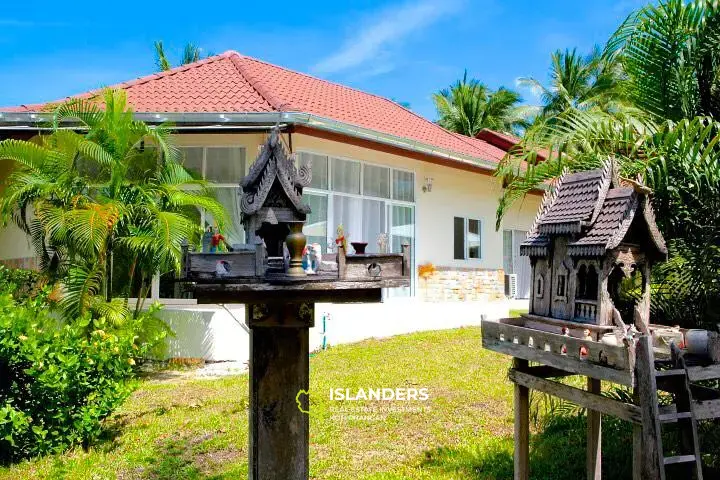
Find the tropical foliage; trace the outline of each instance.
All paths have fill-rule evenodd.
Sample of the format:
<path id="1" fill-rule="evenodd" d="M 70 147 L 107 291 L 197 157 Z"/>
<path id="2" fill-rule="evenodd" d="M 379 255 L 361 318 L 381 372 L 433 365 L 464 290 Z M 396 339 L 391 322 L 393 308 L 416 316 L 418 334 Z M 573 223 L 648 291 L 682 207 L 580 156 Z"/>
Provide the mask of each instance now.
<path id="1" fill-rule="evenodd" d="M 133 389 L 134 364 L 147 356 L 156 356 L 170 330 L 156 315 L 159 305 L 142 308 L 154 274 L 180 270 L 182 243 L 199 241 L 198 209 L 204 209 L 222 224 L 226 214 L 205 182 L 194 179 L 177 160 L 179 151 L 171 142 L 169 126 L 152 127 L 134 119 L 123 91 L 106 90 L 97 98 L 73 100 L 54 108 L 49 132 L 27 141 L 10 139 L 0 142 L 0 159 L 15 162 L 0 201 L 0 214 L 5 223 L 13 221 L 30 236 L 40 262 L 40 274 L 0 268 L 0 462 L 62 450 L 76 444 L 87 445 L 101 434 L 101 421 L 116 409 Z M 126 279 L 117 289 L 111 284 L 119 263 L 125 267 Z M 138 296 L 132 312 L 127 302 L 130 294 Z"/>
<path id="2" fill-rule="evenodd" d="M 184 65 L 198 61 L 202 58 L 202 49 L 192 43 L 187 43 L 184 48 L 179 62 L 178 66 Z M 166 54 L 164 46 L 162 41 L 157 41 L 154 43 L 155 53 L 155 61 L 157 68 L 161 71 L 165 71 L 169 70 L 173 67 Z M 209 53 L 206 57 L 211 55 Z"/>
<path id="3" fill-rule="evenodd" d="M 131 392 L 135 362 L 165 338 L 165 332 L 157 330 L 152 338 L 146 336 L 146 320 L 154 315 L 153 309 L 123 323 L 122 328 L 114 328 L 106 319 L 93 319 L 88 315 L 60 323 L 51 314 L 48 299 L 49 289 L 32 290 L 31 296 L 17 294 L 31 285 L 37 287 L 31 272 L 0 268 L 0 464 L 31 456 L 59 451 L 76 444 L 86 445 L 98 438 L 102 431 L 101 423 Z"/>
<path id="4" fill-rule="evenodd" d="M 487 129 L 509 133 L 517 133 L 527 126 L 531 117 L 535 112 L 534 107 L 520 106 L 521 98 L 517 92 L 502 87 L 494 91 L 490 89 L 484 84 L 475 79 L 468 79 L 466 71 L 464 76 L 453 85 L 434 94 L 433 98 L 439 118 L 438 124 L 451 131 L 468 136 L 474 137 L 480 130 Z"/>
<path id="5" fill-rule="evenodd" d="M 134 119 L 123 91 L 105 90 L 100 98 L 74 100 L 55 108 L 51 133 L 26 141 L 10 139 L 0 142 L 0 158 L 16 162 L 0 201 L 0 213 L 4 222 L 13 221 L 31 237 L 42 270 L 49 282 L 57 284 L 56 296 L 66 316 L 72 318 L 89 314 L 119 322 L 129 315 L 126 298 L 131 294 L 131 287 L 138 285 L 134 317 L 140 313 L 154 274 L 180 270 L 182 241 L 195 239 L 199 234 L 195 216 L 199 207 L 205 209 L 222 222 L 225 215 L 223 208 L 212 196 L 206 184 L 193 178 L 177 161 L 179 152 L 170 141 L 170 129 L 166 126 L 151 127 Z M 129 280 L 124 287 L 124 299 L 112 299 L 113 262 L 115 258 L 128 259 Z M 65 128 L 72 121 L 73 129 Z"/>
<path id="6" fill-rule="evenodd" d="M 622 87 L 603 101 L 628 102 L 625 109 L 584 108 L 584 104 L 569 102 L 560 109 L 552 108 L 528 130 L 519 149 L 503 161 L 497 171 L 507 185 L 498 207 L 498 225 L 510 205 L 533 189 L 539 188 L 565 171 L 578 171 L 596 167 L 611 159 L 616 161 L 622 176 L 643 182 L 653 189 L 653 202 L 661 229 L 671 248 L 671 261 L 656 270 L 654 280 L 655 320 L 690 325 L 713 325 L 717 322 L 720 297 L 720 221 L 717 214 L 720 195 L 720 151 L 718 147 L 718 58 L 720 51 L 720 8 L 713 2 L 668 0 L 657 5 L 649 5 L 630 15 L 609 40 L 602 56 L 604 62 L 616 62 L 622 70 Z M 539 150 L 549 160 L 538 163 Z"/>
<path id="7" fill-rule="evenodd" d="M 543 116 L 553 116 L 571 108 L 583 110 L 598 108 L 604 111 L 611 111 L 621 108 L 623 98 L 621 88 L 621 70 L 618 62 L 603 55 L 599 48 L 595 48 L 590 54 L 584 57 L 575 49 L 562 51 L 558 50 L 551 55 L 550 86 L 545 86 L 537 79 L 530 77 L 523 77 L 518 80 L 518 85 L 530 88 L 539 94 L 543 103 L 541 112 Z"/>

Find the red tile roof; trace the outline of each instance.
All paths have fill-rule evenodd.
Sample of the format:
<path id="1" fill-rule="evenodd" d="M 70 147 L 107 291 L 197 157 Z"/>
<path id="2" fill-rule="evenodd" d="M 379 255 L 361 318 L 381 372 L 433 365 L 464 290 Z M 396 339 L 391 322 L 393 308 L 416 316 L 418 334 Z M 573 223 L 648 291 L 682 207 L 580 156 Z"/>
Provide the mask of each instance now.
<path id="1" fill-rule="evenodd" d="M 506 151 L 486 141 L 449 132 L 436 124 L 388 99 L 277 66 L 229 51 L 200 61 L 112 86 L 126 90 L 129 102 L 136 112 L 211 112 L 215 113 L 244 112 L 302 112 L 392 135 L 479 159 L 497 162 L 505 155 Z M 0 108 L 3 112 L 36 112 L 42 110 L 45 104 Z M 98 92 L 88 92 L 77 97 L 88 97 Z"/>

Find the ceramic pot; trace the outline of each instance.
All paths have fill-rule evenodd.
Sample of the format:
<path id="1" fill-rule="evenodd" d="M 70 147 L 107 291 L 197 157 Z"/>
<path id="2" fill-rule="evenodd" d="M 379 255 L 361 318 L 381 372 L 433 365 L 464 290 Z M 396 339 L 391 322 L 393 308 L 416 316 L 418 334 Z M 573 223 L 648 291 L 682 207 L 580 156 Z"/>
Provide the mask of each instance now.
<path id="1" fill-rule="evenodd" d="M 368 244 L 367 242 L 351 242 L 352 247 L 354 248 L 355 254 L 365 254 L 365 250 Z"/>
<path id="2" fill-rule="evenodd" d="M 292 276 L 305 276 L 306 274 L 302 266 L 302 254 L 307 241 L 306 236 L 301 232 L 305 222 L 289 222 L 289 226 L 290 232 L 285 240 L 289 252 L 290 258 L 287 275 Z"/>

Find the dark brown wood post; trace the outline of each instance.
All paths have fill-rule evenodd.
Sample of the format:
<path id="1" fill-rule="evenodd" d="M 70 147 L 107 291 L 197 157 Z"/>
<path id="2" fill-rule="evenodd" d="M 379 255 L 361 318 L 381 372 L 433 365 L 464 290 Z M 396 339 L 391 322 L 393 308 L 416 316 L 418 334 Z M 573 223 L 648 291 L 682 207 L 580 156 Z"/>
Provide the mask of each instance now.
<path id="1" fill-rule="evenodd" d="M 515 383 L 514 390 L 514 480 L 529 480 L 529 388 Z M 513 358 L 513 366 L 516 370 L 523 371 L 527 369 L 529 361 L 518 358 Z"/>
<path id="2" fill-rule="evenodd" d="M 403 243 L 401 246 L 401 250 L 403 258 L 402 267 L 402 275 L 407 276 L 411 275 L 411 268 L 410 247 L 410 243 Z"/>
<path id="3" fill-rule="evenodd" d="M 665 473 L 663 462 L 663 454 L 658 441 L 660 429 L 654 359 L 651 340 L 649 335 L 642 335 L 636 345 L 635 378 L 636 389 L 635 394 L 636 401 L 641 411 L 641 427 L 634 429 L 633 447 L 633 477 L 636 480 L 656 479 L 665 480 Z"/>
<path id="4" fill-rule="evenodd" d="M 601 437 L 601 414 L 594 410 L 588 408 L 587 413 L 587 480 L 601 480 L 602 476 L 601 459 L 601 452 L 602 448 Z M 601 394 L 601 380 L 589 377 L 587 379 L 587 390 L 592 393 Z"/>
<path id="5" fill-rule="evenodd" d="M 309 388 L 309 329 L 314 323 L 314 303 L 287 304 L 269 303 L 265 304 L 251 304 L 246 306 L 246 321 L 250 329 L 250 392 L 249 479 L 254 480 L 307 480 L 309 473 L 309 415 L 301 410 L 309 411 L 309 400 L 307 392 Z"/>

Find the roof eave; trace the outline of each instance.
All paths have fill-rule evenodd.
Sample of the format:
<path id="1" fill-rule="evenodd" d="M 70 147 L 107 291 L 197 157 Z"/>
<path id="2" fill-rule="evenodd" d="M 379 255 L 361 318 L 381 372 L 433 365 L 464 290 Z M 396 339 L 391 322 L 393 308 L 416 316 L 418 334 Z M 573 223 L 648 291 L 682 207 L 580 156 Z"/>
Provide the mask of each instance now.
<path id="1" fill-rule="evenodd" d="M 463 154 L 439 147 L 324 117 L 302 112 L 137 112 L 136 118 L 150 124 L 171 123 L 181 130 L 192 128 L 231 128 L 241 126 L 256 126 L 270 127 L 278 124 L 303 125 L 308 127 L 351 136 L 424 154 L 456 161 L 491 171 L 495 170 L 497 166 L 496 162 Z M 52 119 L 52 112 L 0 112 L 0 130 L 36 130 L 48 129 Z M 68 121 L 67 126 L 72 127 L 73 123 Z"/>

